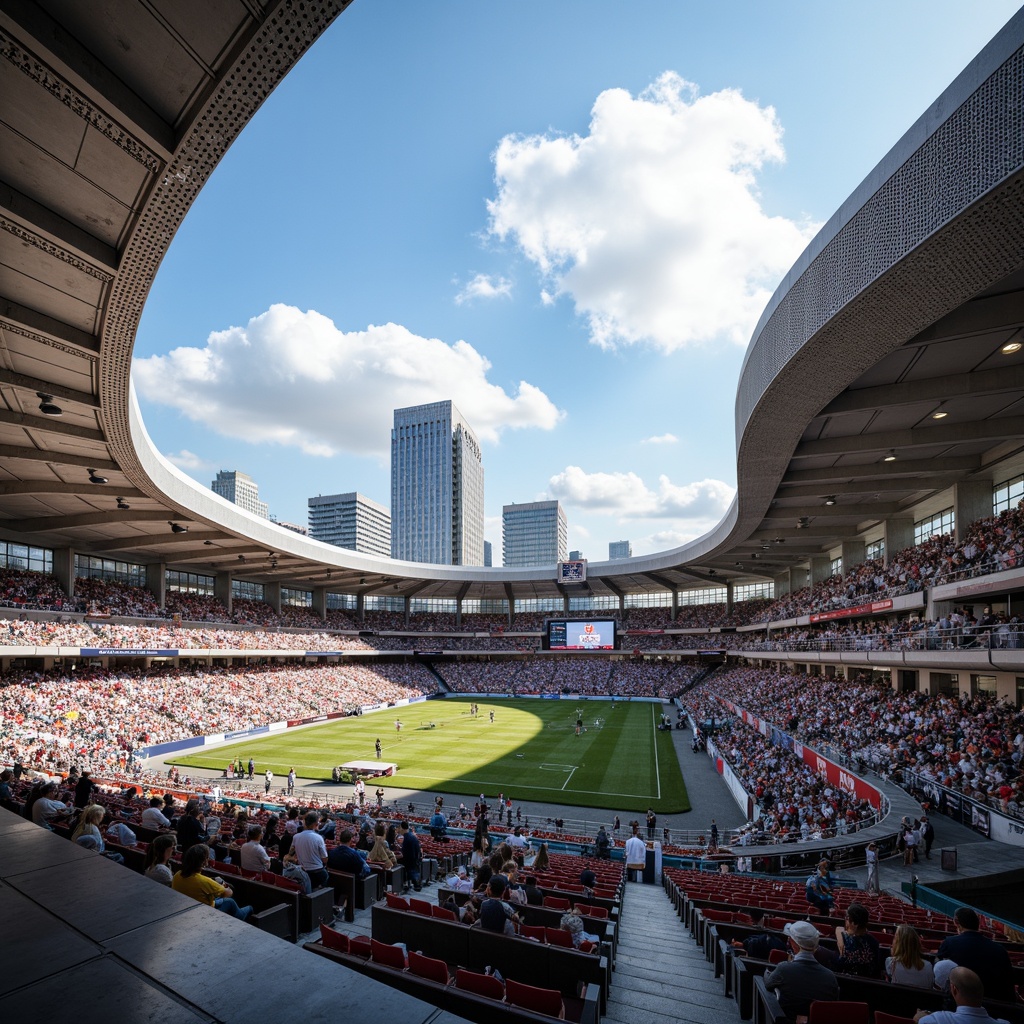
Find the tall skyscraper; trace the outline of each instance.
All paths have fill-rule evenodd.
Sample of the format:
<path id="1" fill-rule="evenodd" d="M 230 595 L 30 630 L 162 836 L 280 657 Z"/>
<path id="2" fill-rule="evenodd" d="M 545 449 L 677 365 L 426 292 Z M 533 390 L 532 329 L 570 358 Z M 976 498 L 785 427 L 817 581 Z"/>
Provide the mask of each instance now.
<path id="1" fill-rule="evenodd" d="M 484 540 L 484 567 L 492 567 L 492 547 L 491 542 Z"/>
<path id="2" fill-rule="evenodd" d="M 505 567 L 519 567 L 549 565 L 565 560 L 567 548 L 567 522 L 565 514 L 558 501 L 541 501 L 503 506 L 503 563 Z"/>
<path id="3" fill-rule="evenodd" d="M 471 428 L 450 400 L 395 410 L 391 444 L 392 516 L 391 555 L 397 559 L 438 564 L 483 565 L 484 559 L 484 472 L 479 444 Z"/>
<path id="4" fill-rule="evenodd" d="M 216 479 L 211 483 L 211 488 L 214 492 L 242 508 L 262 518 L 269 518 L 269 511 L 267 503 L 259 500 L 258 486 L 252 478 L 240 471 L 218 471 Z"/>
<path id="5" fill-rule="evenodd" d="M 609 560 L 632 558 L 632 552 L 631 543 L 628 539 L 623 541 L 609 542 L 609 551 L 608 556 Z"/>
<path id="6" fill-rule="evenodd" d="M 355 491 L 343 494 L 311 497 L 307 501 L 309 534 L 311 538 L 354 551 L 389 557 L 391 552 L 391 519 L 389 510 Z"/>

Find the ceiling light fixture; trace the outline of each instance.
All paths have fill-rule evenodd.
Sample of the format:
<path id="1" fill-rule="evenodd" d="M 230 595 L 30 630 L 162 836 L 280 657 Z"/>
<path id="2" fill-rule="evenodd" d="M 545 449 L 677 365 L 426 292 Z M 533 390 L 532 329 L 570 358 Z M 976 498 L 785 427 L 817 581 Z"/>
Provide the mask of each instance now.
<path id="1" fill-rule="evenodd" d="M 940 420 L 945 418 L 948 416 L 948 412 L 944 411 L 941 407 L 931 414 L 931 418 L 935 420 Z"/>
<path id="2" fill-rule="evenodd" d="M 213 542 L 208 539 L 203 542 L 205 546 L 213 546 Z"/>
<path id="3" fill-rule="evenodd" d="M 1021 350 L 1023 342 L 1013 340 L 1001 346 L 1000 352 L 1005 355 L 1011 355 L 1016 353 Z"/>
<path id="4" fill-rule="evenodd" d="M 62 408 L 54 403 L 53 396 L 42 392 L 36 392 L 37 396 L 41 401 L 39 407 L 39 411 L 48 416 L 57 417 L 62 416 L 63 412 Z"/>
<path id="5" fill-rule="evenodd" d="M 117 510 L 129 510 L 130 506 L 123 497 L 117 497 Z"/>
<path id="6" fill-rule="evenodd" d="M 172 533 L 178 534 L 188 533 L 188 527 L 174 522 L 168 521 Z"/>
<path id="7" fill-rule="evenodd" d="M 894 449 L 890 449 L 882 461 L 891 462 L 896 460 L 896 455 Z"/>
<path id="8" fill-rule="evenodd" d="M 836 503 L 836 496 L 834 495 L 825 496 L 824 503 L 827 506 L 834 506 Z"/>
<path id="9" fill-rule="evenodd" d="M 98 474 L 96 468 L 88 468 L 89 478 L 89 482 L 93 484 L 104 484 L 108 482 L 108 478 Z"/>

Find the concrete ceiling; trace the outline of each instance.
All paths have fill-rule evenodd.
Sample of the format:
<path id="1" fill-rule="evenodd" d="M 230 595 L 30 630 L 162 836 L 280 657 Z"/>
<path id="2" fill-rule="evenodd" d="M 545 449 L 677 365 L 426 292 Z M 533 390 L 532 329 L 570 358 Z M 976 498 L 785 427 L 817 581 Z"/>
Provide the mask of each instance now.
<path id="1" fill-rule="evenodd" d="M 89 3 L 0 1 L 0 538 L 200 572 L 225 571 L 247 580 L 397 596 L 493 598 L 555 597 L 554 568 L 510 570 L 397 563 L 328 547 L 246 514 L 190 480 L 163 459 L 146 436 L 129 383 L 131 352 L 143 305 L 168 243 L 219 159 L 281 78 L 347 5 L 347 0 L 268 2 L 257 0 L 99 0 Z M 586 593 L 616 595 L 769 577 L 824 553 L 886 519 L 905 517 L 941 499 L 956 482 L 1024 471 L 1024 348 L 1005 355 L 1003 347 L 1024 337 L 1024 16 L 1019 13 L 884 159 L 811 244 L 773 297 L 751 342 L 736 393 L 738 499 L 709 535 L 674 551 L 617 562 L 591 562 Z M 58 417 L 40 410 L 47 399 L 62 410 Z"/>

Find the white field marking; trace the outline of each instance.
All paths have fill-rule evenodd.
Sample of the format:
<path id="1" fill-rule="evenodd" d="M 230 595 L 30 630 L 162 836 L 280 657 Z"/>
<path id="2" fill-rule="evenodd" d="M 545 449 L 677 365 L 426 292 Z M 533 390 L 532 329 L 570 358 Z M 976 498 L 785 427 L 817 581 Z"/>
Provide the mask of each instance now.
<path id="1" fill-rule="evenodd" d="M 425 780 L 431 782 L 445 782 L 466 784 L 472 786 L 505 784 L 508 779 L 504 776 L 500 776 L 490 779 L 481 777 L 465 778 L 452 778 L 448 776 L 434 776 L 410 772 L 408 778 L 415 780 Z M 653 798 L 653 794 L 648 794 L 635 791 L 630 793 L 605 791 L 575 790 L 573 794 L 586 795 L 605 795 L 636 799 Z M 532 784 L 526 788 L 538 791 L 560 792 L 562 787 L 549 787 Z M 402 780 L 398 775 L 391 778 L 398 780 L 397 784 L 401 784 Z M 404 788 L 414 788 L 412 783 Z"/>
<path id="2" fill-rule="evenodd" d="M 564 792 L 566 786 L 571 779 L 573 773 L 575 772 L 576 768 L 573 768 L 569 773 L 566 779 L 561 788 Z"/>
<path id="3" fill-rule="evenodd" d="M 657 795 L 656 799 L 661 800 L 660 781 L 660 769 L 658 756 L 657 743 L 658 739 L 656 726 L 655 729 L 654 748 L 656 767 L 656 777 Z M 651 703 L 652 715 L 652 724 L 655 724 L 654 713 L 655 704 Z"/>
<path id="4" fill-rule="evenodd" d="M 539 770 L 570 772 L 575 771 L 578 766 L 574 765 L 555 763 L 542 763 L 537 766 Z"/>

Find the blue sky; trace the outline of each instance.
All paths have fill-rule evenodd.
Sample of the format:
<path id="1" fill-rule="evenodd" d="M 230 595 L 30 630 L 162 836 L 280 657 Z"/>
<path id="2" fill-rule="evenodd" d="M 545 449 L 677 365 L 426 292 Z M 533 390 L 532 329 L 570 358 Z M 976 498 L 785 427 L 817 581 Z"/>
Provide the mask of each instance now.
<path id="1" fill-rule="evenodd" d="M 150 293 L 136 344 L 134 377 L 147 427 L 158 448 L 206 487 L 220 468 L 253 475 L 275 518 L 305 524 L 308 496 L 356 490 L 390 506 L 389 435 L 393 407 L 452 398 L 479 434 L 484 455 L 488 538 L 500 565 L 502 505 L 555 497 L 567 508 L 570 547 L 604 561 L 609 540 L 630 539 L 635 555 L 671 548 L 707 531 L 724 513 L 735 487 L 733 397 L 746 343 L 767 298 L 814 232 L 1018 7 L 1017 2 L 713 3 L 442 0 L 434 4 L 356 0 L 285 79 L 230 149 L 179 230 Z"/>

